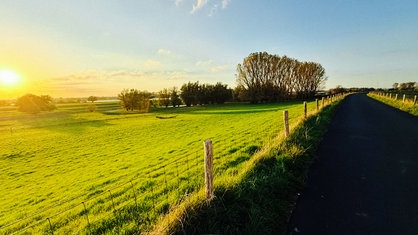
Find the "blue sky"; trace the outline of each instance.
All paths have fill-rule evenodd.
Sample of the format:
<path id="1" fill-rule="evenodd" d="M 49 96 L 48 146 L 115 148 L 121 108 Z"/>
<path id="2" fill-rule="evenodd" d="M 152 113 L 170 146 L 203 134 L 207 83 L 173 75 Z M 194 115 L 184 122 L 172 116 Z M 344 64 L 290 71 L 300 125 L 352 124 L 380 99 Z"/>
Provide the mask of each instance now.
<path id="1" fill-rule="evenodd" d="M 223 82 L 235 87 L 236 65 L 252 52 L 266 51 L 272 54 L 285 55 L 303 61 L 320 62 L 326 70 L 328 78 L 326 89 L 340 85 L 347 87 L 390 87 L 395 82 L 418 81 L 418 1 L 359 1 L 337 1 L 267 0 L 263 1 L 235 0 L 128 0 L 124 1 L 110 0 L 95 1 L 89 0 L 56 1 L 2 0 L 0 11 L 0 68 L 12 69 L 20 74 L 23 80 L 20 88 L 0 88 L 3 96 L 20 95 L 27 92 L 47 94 L 57 97 L 99 95 L 116 95 L 124 88 L 136 88 L 141 90 L 156 91 L 192 81 L 207 83 Z"/>

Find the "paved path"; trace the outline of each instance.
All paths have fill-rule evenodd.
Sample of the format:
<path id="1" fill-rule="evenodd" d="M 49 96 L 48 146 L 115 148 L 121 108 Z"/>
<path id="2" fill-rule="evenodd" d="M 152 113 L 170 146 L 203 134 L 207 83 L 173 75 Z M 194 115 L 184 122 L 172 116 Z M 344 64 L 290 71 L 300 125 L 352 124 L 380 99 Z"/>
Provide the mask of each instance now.
<path id="1" fill-rule="evenodd" d="M 362 94 L 348 96 L 340 106 L 327 133 L 318 149 L 316 159 L 309 172 L 307 186 L 301 194 L 289 225 L 288 234 L 336 234 L 345 234 L 349 235 L 362 234 L 372 235 L 393 234 L 418 234 L 418 118 L 380 103 Z"/>

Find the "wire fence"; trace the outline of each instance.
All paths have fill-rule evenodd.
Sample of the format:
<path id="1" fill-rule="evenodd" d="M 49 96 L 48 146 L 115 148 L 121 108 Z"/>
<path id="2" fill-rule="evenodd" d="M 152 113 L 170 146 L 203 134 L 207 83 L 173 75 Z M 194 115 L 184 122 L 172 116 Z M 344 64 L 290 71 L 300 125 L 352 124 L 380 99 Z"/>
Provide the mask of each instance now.
<path id="1" fill-rule="evenodd" d="M 373 94 L 390 99 L 395 101 L 400 102 L 403 104 L 407 104 L 415 106 L 416 104 L 417 106 L 417 94 L 418 92 L 406 92 L 402 93 L 396 92 L 373 92 Z"/>
<path id="2" fill-rule="evenodd" d="M 106 233 L 119 234 L 131 234 L 146 233 L 151 230 L 154 223 L 183 201 L 187 199 L 190 194 L 204 187 L 204 161 L 203 148 L 193 153 L 159 164 L 152 165 L 133 176 L 128 176 L 116 183 L 109 182 L 104 187 L 97 187 L 87 193 L 79 195 L 49 206 L 34 213 L 0 227 L 0 234 L 102 234 Z M 238 164 L 246 158 L 239 161 L 235 160 L 224 164 L 215 166 L 214 177 L 225 173 L 230 167 Z M 343 96 L 331 96 L 316 102 L 316 108 L 311 109 L 314 113 L 320 109 L 319 104 L 321 102 L 321 108 Z M 246 135 L 232 139 L 218 139 L 213 145 L 225 143 L 238 142 Z M 271 134 L 272 126 L 255 131 L 260 135 L 267 133 Z M 251 150 L 251 146 L 244 150 L 252 152 L 257 150 L 257 145 Z M 222 155 L 234 154 L 233 149 Z M 284 129 L 277 126 L 276 133 Z M 220 157 L 215 155 L 215 159 Z"/>

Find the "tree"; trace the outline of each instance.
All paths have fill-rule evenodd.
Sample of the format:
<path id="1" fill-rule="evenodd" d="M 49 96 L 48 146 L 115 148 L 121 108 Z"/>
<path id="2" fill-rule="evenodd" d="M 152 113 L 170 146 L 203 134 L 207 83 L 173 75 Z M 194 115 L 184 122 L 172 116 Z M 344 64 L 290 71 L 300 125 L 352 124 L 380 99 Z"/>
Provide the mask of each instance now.
<path id="1" fill-rule="evenodd" d="M 52 101 L 53 101 L 51 96 L 47 95 L 43 95 L 39 96 L 32 94 L 27 94 L 17 99 L 16 104 L 18 106 L 18 110 L 20 111 L 34 114 L 38 113 L 42 111 L 51 111 L 55 109 L 56 108 Z"/>
<path id="2" fill-rule="evenodd" d="M 139 111 L 148 111 L 149 107 L 150 93 L 145 91 L 140 91 L 136 89 L 123 89 L 121 93 L 118 96 L 121 106 L 127 111 L 133 111 L 136 109 Z"/>
<path id="3" fill-rule="evenodd" d="M 92 103 L 98 100 L 99 99 L 95 96 L 89 96 L 87 100 L 92 102 Z"/>
<path id="4" fill-rule="evenodd" d="M 181 102 L 181 101 L 180 97 L 178 93 L 179 93 L 178 89 L 175 87 L 174 87 L 171 89 L 170 96 L 171 103 L 173 107 L 180 106 Z"/>
<path id="5" fill-rule="evenodd" d="M 195 83 L 188 82 L 187 84 L 183 84 L 180 90 L 181 90 L 181 92 L 180 96 L 185 105 L 189 107 L 192 105 L 196 105 L 198 103 L 199 93 L 200 92 L 199 89 L 200 87 L 199 82 L 195 82 Z"/>
<path id="6" fill-rule="evenodd" d="M 158 94 L 158 101 L 160 106 L 165 106 L 167 108 L 170 104 L 170 94 L 169 90 L 165 88 L 166 89 L 161 90 Z"/>
<path id="7" fill-rule="evenodd" d="M 393 89 L 398 89 L 399 83 L 395 83 L 392 85 Z"/>
<path id="8" fill-rule="evenodd" d="M 277 55 L 271 55 L 266 52 L 252 53 L 244 59 L 243 63 L 237 65 L 237 88 L 235 92 L 240 99 L 248 100 L 252 103 L 267 102 L 274 102 L 280 100 L 289 99 L 294 97 L 299 98 L 312 98 L 324 83 L 326 81 L 325 70 L 319 63 L 309 62 L 300 62 L 294 59 L 285 56 L 281 57 Z"/>

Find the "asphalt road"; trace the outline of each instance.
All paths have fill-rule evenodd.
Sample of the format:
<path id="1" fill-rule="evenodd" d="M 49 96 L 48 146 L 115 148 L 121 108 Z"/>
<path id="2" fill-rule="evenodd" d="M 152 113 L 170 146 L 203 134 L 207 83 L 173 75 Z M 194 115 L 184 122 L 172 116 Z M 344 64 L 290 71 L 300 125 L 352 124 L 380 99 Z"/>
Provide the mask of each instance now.
<path id="1" fill-rule="evenodd" d="M 403 234 L 418 234 L 418 118 L 383 104 L 362 94 L 348 96 L 342 103 L 336 113 L 328 131 L 318 149 L 316 159 L 309 171 L 306 188 L 301 193 L 289 224 L 288 234 L 298 235 L 305 234 L 348 234 L 352 235 L 357 234 Z"/>

